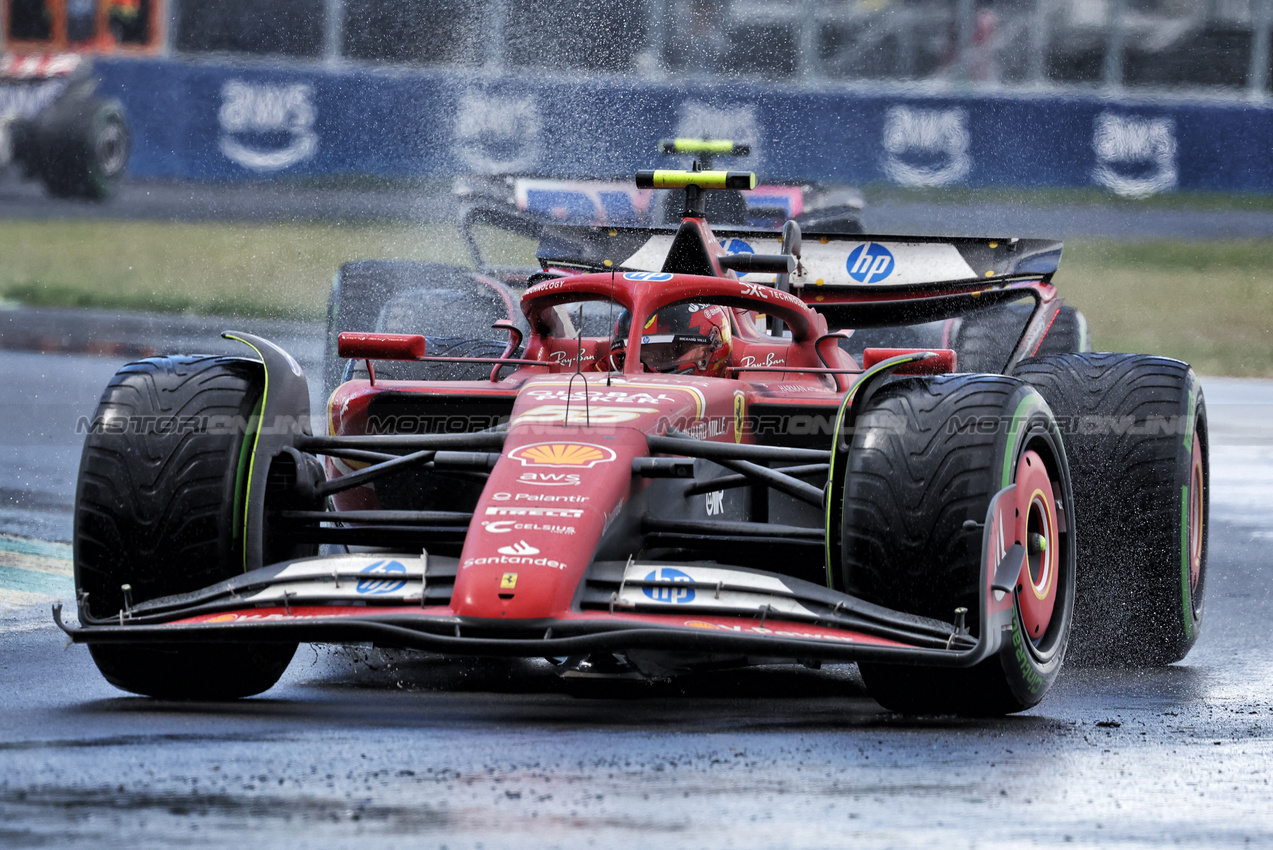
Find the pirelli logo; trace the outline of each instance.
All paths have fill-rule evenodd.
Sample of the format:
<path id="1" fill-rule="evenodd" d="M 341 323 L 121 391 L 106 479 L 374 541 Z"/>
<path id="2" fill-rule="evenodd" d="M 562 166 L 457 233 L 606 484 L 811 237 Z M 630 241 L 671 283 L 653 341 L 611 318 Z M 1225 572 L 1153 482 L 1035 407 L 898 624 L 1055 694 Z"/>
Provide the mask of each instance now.
<path id="1" fill-rule="evenodd" d="M 486 509 L 486 516 L 510 516 L 578 518 L 583 516 L 583 510 L 579 509 L 540 507 L 504 506 L 493 506 Z"/>

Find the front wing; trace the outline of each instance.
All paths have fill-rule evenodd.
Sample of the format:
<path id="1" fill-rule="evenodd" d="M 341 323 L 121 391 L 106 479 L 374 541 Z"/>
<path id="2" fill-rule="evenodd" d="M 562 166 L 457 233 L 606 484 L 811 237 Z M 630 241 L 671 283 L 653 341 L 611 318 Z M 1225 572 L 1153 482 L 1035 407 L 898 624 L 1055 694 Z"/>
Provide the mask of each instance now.
<path id="1" fill-rule="evenodd" d="M 957 616 L 951 624 L 887 609 L 828 588 L 774 573 L 703 563 L 599 561 L 590 567 L 570 610 L 543 620 L 496 621 L 457 617 L 449 606 L 459 559 L 421 554 L 372 553 L 316 557 L 260 568 L 196 592 L 153 600 L 128 608 L 111 620 L 93 621 L 82 604 L 79 628 L 62 624 L 60 604 L 53 609 L 56 622 L 75 642 L 150 645 L 231 642 L 297 642 L 364 643 L 469 656 L 558 657 L 641 650 L 799 661 L 870 661 L 949 667 L 973 666 L 998 652 L 1013 625 L 1015 581 L 1025 556 L 1020 546 L 1002 545 L 1015 490 L 1011 485 L 992 499 L 984 529 L 980 634 L 972 637 Z"/>

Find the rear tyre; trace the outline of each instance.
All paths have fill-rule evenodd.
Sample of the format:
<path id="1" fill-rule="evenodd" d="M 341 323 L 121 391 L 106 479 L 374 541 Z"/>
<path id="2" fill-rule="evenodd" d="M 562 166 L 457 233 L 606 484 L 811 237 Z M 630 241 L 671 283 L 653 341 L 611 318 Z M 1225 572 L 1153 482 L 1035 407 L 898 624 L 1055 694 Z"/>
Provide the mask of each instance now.
<path id="1" fill-rule="evenodd" d="M 125 606 L 121 585 L 130 584 L 134 603 L 199 589 L 243 572 L 241 529 L 244 458 L 251 447 L 249 424 L 263 393 L 264 371 L 258 361 L 229 357 L 159 357 L 132 363 L 120 370 L 106 388 L 85 442 L 78 479 L 74 521 L 74 568 L 77 591 L 88 594 L 83 614 L 89 622 L 110 622 Z M 297 647 L 293 644 L 176 645 L 156 648 L 109 644 L 91 645 L 91 654 L 106 679 L 121 689 L 152 696 L 187 699 L 231 699 L 265 691 L 281 676 Z"/>
<path id="2" fill-rule="evenodd" d="M 1059 309 L 1053 322 L 1042 342 L 1034 354 L 1040 356 L 1091 352 L 1086 316 L 1075 308 L 1063 305 Z"/>
<path id="3" fill-rule="evenodd" d="M 1031 553 L 1019 578 L 1012 626 L 996 655 L 967 670 L 863 663 L 859 666 L 871 695 L 887 708 L 904 713 L 953 713 L 978 716 L 1017 712 L 1037 704 L 1056 677 L 1065 655 L 1074 595 L 1074 549 L 1065 511 L 1070 501 L 1069 475 L 1059 430 L 1046 402 L 1036 391 L 1011 378 L 983 374 L 893 380 L 871 397 L 857 419 L 845 477 L 841 542 L 842 579 L 847 593 L 896 610 L 953 622 L 956 607 L 968 608 L 967 623 L 979 635 L 983 524 L 992 498 L 1005 487 L 1017 483 L 1017 538 Z"/>
<path id="4" fill-rule="evenodd" d="M 955 335 L 954 346 L 958 353 L 961 371 L 975 372 L 1002 373 L 1014 351 L 1034 307 L 1033 303 L 1027 304 L 1014 303 L 990 308 L 964 317 Z M 1062 305 L 1035 354 L 1042 355 L 1073 353 L 1090 351 L 1086 317 L 1074 308 Z"/>
<path id="5" fill-rule="evenodd" d="M 1073 657 L 1076 662 L 1105 665 L 1160 665 L 1182 660 L 1196 641 L 1202 625 L 1206 578 L 1209 467 L 1206 410 L 1201 387 L 1188 364 L 1163 357 L 1129 354 L 1073 354 L 1024 360 L 1014 374 L 1036 387 L 1054 409 L 1064 429 L 1074 483 L 1078 560 L 1078 583 Z"/>
<path id="6" fill-rule="evenodd" d="M 344 264 L 334 282 L 328 304 L 328 335 L 323 384 L 328 396 L 344 380 L 349 363 L 336 356 L 339 333 L 350 331 L 374 331 L 420 334 L 430 338 L 430 354 L 450 354 L 457 357 L 499 356 L 507 346 L 507 335 L 491 329 L 495 321 L 509 320 L 526 330 L 525 320 L 517 306 L 518 300 L 505 284 L 462 267 L 409 261 L 367 260 Z M 385 363 L 377 365 L 377 374 L 389 379 L 407 378 L 424 380 L 483 379 L 490 374 L 490 366 L 447 364 L 401 364 Z"/>

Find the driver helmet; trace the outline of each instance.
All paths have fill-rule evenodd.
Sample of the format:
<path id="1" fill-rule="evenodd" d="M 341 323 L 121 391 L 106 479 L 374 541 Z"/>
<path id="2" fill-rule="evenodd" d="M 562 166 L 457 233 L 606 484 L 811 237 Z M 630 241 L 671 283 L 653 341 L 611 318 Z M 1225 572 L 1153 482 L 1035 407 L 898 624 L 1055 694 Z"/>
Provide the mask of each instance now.
<path id="1" fill-rule="evenodd" d="M 729 313 L 721 306 L 690 303 L 682 303 L 663 308 L 650 316 L 642 329 L 641 360 L 645 368 L 652 372 L 720 377 L 726 374 L 732 349 Z M 615 334 L 617 344 L 622 346 L 628 338 L 632 319 L 630 312 L 625 311 L 617 323 Z"/>

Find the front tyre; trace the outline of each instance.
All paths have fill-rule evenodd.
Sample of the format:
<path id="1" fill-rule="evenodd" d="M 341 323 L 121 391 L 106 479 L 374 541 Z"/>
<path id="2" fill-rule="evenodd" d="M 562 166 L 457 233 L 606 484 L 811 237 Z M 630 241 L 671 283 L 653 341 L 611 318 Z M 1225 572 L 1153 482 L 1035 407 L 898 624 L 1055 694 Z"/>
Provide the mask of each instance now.
<path id="1" fill-rule="evenodd" d="M 891 609 L 951 621 L 958 607 L 967 608 L 970 629 L 979 635 L 983 523 L 994 495 L 1015 483 L 1016 540 L 1026 548 L 1027 558 L 1017 581 L 1012 625 L 1001 637 L 1001 650 L 973 668 L 959 669 L 862 663 L 860 669 L 871 695 L 887 708 L 904 713 L 951 713 L 979 716 L 1017 712 L 1038 704 L 1058 674 L 1066 652 L 1074 597 L 1074 547 L 1072 541 L 1070 478 L 1060 431 L 1043 396 L 1012 378 L 982 374 L 894 380 L 872 396 L 859 414 L 847 460 L 841 529 L 843 582 L 846 592 Z"/>
<path id="2" fill-rule="evenodd" d="M 243 571 L 242 517 L 246 462 L 265 377 L 261 362 L 235 357 L 159 357 L 128 364 L 117 373 L 104 392 L 85 441 L 78 478 L 74 520 L 74 568 L 77 593 L 88 595 L 80 613 L 88 622 L 108 623 L 127 606 L 121 587 L 129 584 L 134 603 L 204 588 Z M 283 674 L 297 644 L 172 645 L 159 648 L 100 643 L 89 648 L 106 680 L 122 689 L 159 698 L 231 699 L 265 691 Z"/>

